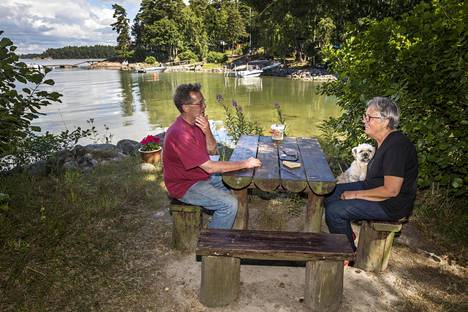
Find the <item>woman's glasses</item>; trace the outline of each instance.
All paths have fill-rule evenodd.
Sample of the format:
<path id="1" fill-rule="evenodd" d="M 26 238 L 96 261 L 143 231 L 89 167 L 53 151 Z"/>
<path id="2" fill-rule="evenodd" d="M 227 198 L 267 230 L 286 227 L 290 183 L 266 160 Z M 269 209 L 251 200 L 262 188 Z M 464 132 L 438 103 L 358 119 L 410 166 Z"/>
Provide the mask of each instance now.
<path id="1" fill-rule="evenodd" d="M 362 116 L 362 120 L 366 122 L 370 122 L 370 120 L 374 118 L 377 119 L 382 119 L 382 117 L 380 116 L 371 116 L 367 114 L 365 114 Z"/>

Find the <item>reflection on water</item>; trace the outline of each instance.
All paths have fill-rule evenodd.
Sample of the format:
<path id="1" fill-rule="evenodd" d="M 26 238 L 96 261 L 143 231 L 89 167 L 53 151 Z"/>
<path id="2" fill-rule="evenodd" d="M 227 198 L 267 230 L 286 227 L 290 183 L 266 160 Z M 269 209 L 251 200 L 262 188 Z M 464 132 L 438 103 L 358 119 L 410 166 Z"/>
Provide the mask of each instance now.
<path id="1" fill-rule="evenodd" d="M 102 130 L 104 124 L 110 127 L 110 131 L 114 136 L 114 142 L 124 138 L 139 140 L 146 134 L 156 132 L 170 125 L 179 114 L 172 101 L 172 95 L 176 87 L 181 83 L 198 82 L 202 84 L 202 91 L 207 101 L 207 108 L 206 112 L 210 119 L 219 120 L 224 119 L 224 110 L 215 100 L 218 94 L 222 95 L 227 104 L 235 100 L 243 107 L 246 115 L 250 119 L 256 121 L 266 130 L 278 120 L 273 106 L 276 102 L 280 104 L 288 126 L 288 135 L 297 136 L 311 136 L 319 133 L 317 127 L 319 122 L 331 116 L 339 116 L 339 111 L 335 98 L 319 95 L 316 90 L 317 84 L 309 82 L 270 77 L 259 77 L 243 78 L 225 77 L 221 74 L 195 73 L 151 73 L 143 74 L 113 70 L 74 70 L 58 69 L 49 73 L 48 78 L 55 79 L 56 85 L 48 88 L 63 93 L 62 103 L 52 105 L 41 110 L 47 114 L 39 118 L 34 124 L 41 126 L 44 131 L 48 130 L 56 133 L 65 129 L 72 129 L 77 126 L 87 127 L 86 119 L 93 118 L 98 130 Z"/>

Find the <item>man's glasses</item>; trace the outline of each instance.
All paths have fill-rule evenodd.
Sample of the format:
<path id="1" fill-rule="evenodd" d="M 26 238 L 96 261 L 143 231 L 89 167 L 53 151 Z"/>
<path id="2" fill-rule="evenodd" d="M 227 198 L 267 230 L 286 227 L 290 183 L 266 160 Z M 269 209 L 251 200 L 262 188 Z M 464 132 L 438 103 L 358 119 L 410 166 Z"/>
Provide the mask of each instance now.
<path id="1" fill-rule="evenodd" d="M 206 103 L 204 99 L 203 99 L 197 103 L 185 104 L 186 105 L 193 106 L 191 105 L 202 106 L 206 106 Z"/>
<path id="2" fill-rule="evenodd" d="M 370 122 L 371 119 L 382 119 L 382 117 L 380 116 L 371 116 L 367 114 L 365 114 L 362 116 L 362 120 L 366 122 Z"/>

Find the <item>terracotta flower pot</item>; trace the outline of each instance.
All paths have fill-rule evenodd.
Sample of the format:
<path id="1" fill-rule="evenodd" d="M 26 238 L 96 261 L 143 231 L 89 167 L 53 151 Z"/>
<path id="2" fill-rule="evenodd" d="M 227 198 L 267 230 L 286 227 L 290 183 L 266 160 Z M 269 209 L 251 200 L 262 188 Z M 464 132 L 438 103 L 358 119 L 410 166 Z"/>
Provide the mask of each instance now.
<path id="1" fill-rule="evenodd" d="M 142 151 L 140 148 L 139 151 L 140 155 L 143 162 L 153 164 L 160 162 L 161 156 L 161 148 L 159 148 L 159 149 L 151 151 Z"/>

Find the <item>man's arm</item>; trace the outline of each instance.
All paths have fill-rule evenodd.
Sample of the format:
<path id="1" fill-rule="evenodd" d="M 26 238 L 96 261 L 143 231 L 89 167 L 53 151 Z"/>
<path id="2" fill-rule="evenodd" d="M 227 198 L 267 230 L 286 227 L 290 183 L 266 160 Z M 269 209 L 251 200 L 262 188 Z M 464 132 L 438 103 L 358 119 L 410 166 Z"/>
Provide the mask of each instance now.
<path id="1" fill-rule="evenodd" d="M 379 187 L 367 190 L 353 191 L 346 191 L 342 193 L 341 198 L 345 200 L 350 199 L 362 199 L 372 201 L 382 201 L 388 199 L 392 197 L 396 197 L 400 192 L 404 179 L 405 178 L 393 176 L 384 176 L 384 185 Z"/>
<path id="2" fill-rule="evenodd" d="M 209 122 L 207 116 L 197 116 L 195 120 L 195 125 L 197 125 L 202 131 L 205 135 L 206 141 L 206 145 L 208 152 L 210 155 L 214 155 L 218 154 L 218 152 L 216 142 L 210 128 Z"/>
<path id="3" fill-rule="evenodd" d="M 221 173 L 240 170 L 242 169 L 260 167 L 261 165 L 261 161 L 255 158 L 251 157 L 249 159 L 241 161 L 231 161 L 233 162 L 225 161 L 213 161 L 209 160 L 204 163 L 200 166 L 203 170 L 210 174 L 217 173 Z"/>

